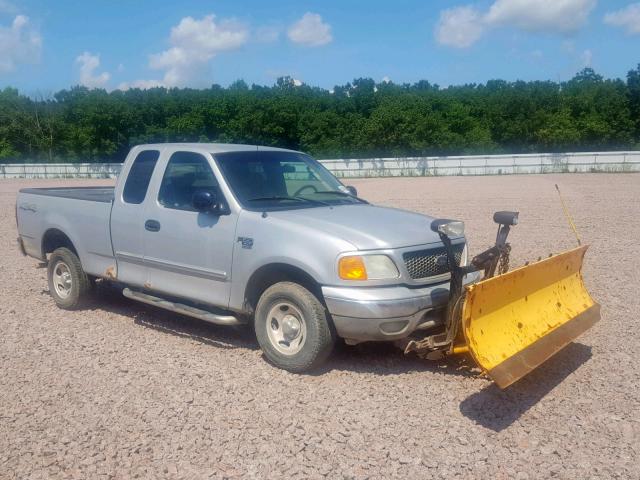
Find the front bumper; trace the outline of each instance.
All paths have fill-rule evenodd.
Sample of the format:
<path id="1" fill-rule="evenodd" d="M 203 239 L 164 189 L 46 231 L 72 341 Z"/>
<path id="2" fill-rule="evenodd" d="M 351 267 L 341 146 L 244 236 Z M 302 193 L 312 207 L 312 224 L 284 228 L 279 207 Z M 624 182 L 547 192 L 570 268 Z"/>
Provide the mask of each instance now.
<path id="1" fill-rule="evenodd" d="M 422 323 L 429 312 L 446 307 L 449 297 L 449 281 L 445 282 L 418 288 L 409 288 L 405 286 L 375 287 L 337 287 L 323 286 L 322 290 L 326 305 L 332 317 L 338 335 L 353 344 L 368 341 L 390 341 L 407 337 Z M 480 273 L 476 272 L 465 276 L 464 284 L 474 283 L 480 279 Z"/>

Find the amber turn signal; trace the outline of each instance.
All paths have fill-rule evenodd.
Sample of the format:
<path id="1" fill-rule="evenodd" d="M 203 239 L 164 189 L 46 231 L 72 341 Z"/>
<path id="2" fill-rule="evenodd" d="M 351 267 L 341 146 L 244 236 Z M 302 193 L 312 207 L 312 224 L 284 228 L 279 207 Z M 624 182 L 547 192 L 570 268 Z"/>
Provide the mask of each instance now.
<path id="1" fill-rule="evenodd" d="M 367 280 L 367 272 L 362 256 L 346 256 L 341 258 L 340 257 L 338 268 L 340 278 L 346 280 Z"/>

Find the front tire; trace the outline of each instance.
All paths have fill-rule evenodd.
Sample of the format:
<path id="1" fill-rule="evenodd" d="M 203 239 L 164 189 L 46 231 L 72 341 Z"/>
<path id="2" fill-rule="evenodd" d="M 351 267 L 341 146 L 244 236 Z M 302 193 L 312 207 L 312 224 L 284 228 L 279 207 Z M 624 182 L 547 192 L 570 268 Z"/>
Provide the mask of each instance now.
<path id="1" fill-rule="evenodd" d="M 61 308 L 70 310 L 80 308 L 85 302 L 91 287 L 91 282 L 88 276 L 82 268 L 81 263 L 76 254 L 67 248 L 57 248 L 50 256 L 48 264 L 48 283 L 50 293 L 57 305 Z"/>
<path id="2" fill-rule="evenodd" d="M 261 295 L 256 309 L 254 321 L 256 336 L 264 354 L 271 363 L 280 368 L 297 373 L 306 371 L 317 367 L 325 361 L 333 349 L 336 337 L 327 312 L 324 306 L 313 293 L 298 284 L 290 282 L 279 282 L 270 287 Z"/>

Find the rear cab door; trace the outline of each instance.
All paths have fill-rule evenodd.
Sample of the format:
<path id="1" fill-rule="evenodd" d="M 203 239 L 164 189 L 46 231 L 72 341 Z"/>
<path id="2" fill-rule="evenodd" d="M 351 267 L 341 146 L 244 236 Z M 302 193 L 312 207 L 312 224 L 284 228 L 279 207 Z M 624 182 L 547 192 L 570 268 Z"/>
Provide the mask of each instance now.
<path id="1" fill-rule="evenodd" d="M 146 279 L 146 268 L 144 262 L 144 223 L 143 218 L 145 205 L 145 201 L 149 195 L 149 188 L 161 155 L 161 150 L 149 147 L 136 147 L 129 153 L 129 158 L 124 167 L 114 193 L 114 203 L 112 209 L 110 224 L 111 238 L 113 249 L 117 264 L 117 279 L 124 283 L 135 286 L 142 286 Z"/>

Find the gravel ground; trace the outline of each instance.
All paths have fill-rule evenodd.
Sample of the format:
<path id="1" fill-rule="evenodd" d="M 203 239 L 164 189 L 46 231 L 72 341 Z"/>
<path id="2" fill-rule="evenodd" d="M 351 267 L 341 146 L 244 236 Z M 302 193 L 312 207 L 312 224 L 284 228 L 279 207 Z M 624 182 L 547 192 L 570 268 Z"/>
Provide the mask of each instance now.
<path id="1" fill-rule="evenodd" d="M 518 209 L 522 219 L 511 235 L 514 265 L 574 246 L 553 185 L 560 184 L 585 243 L 591 244 L 585 270 L 587 285 L 603 307 L 603 321 L 525 379 L 503 392 L 471 370 L 464 359 L 432 363 L 403 355 L 387 345 L 340 346 L 325 370 L 312 375 L 294 375 L 274 368 L 264 361 L 252 333 L 203 323 L 126 300 L 103 286 L 88 310 L 69 313 L 56 308 L 47 291 L 45 272 L 33 259 L 21 257 L 15 246 L 14 202 L 17 189 L 27 185 L 61 185 L 54 181 L 0 181 L 0 229 L 3 281 L 0 304 L 0 478 L 285 478 L 572 478 L 640 478 L 640 394 L 638 313 L 640 309 L 638 260 L 640 176 L 632 174 L 543 175 L 539 176 L 371 179 L 350 182 L 370 201 L 465 220 L 472 252 L 490 245 L 496 230 L 490 216 L 495 209 Z M 66 181 L 74 185 L 96 184 L 88 181 Z"/>

